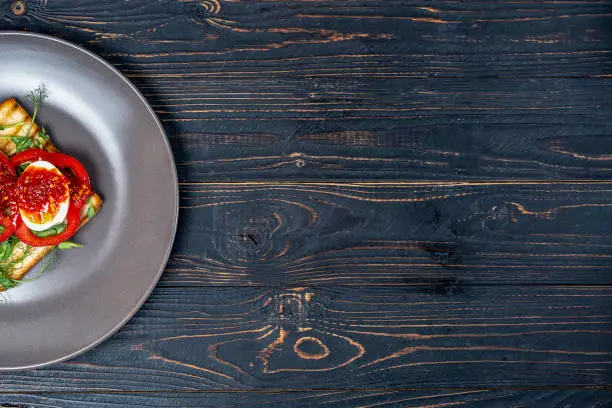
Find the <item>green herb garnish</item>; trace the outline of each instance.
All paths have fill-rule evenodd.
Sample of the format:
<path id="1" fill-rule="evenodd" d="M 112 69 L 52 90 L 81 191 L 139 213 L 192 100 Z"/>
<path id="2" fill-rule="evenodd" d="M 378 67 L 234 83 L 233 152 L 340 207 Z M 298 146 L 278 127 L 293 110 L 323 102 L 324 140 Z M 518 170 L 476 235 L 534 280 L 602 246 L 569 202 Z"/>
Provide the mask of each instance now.
<path id="1" fill-rule="evenodd" d="M 10 289 L 15 287 L 19 285 L 19 280 L 17 280 L 10 278 L 3 274 L 0 274 L 0 285 L 6 289 Z"/>
<path id="2" fill-rule="evenodd" d="M 10 239 L 9 239 L 1 243 L 0 244 L 0 261 L 6 261 L 11 254 L 13 249 L 14 245 L 11 245 Z"/>
<path id="3" fill-rule="evenodd" d="M 50 265 L 51 265 L 56 261 L 57 257 L 56 251 L 55 249 L 50 253 L 49 258 L 45 264 L 42 267 L 39 273 L 35 276 L 31 278 L 23 279 L 22 279 L 16 282 L 30 282 L 39 279 L 46 272 Z"/>
<path id="4" fill-rule="evenodd" d="M 26 136 L 15 136 L 10 139 L 16 144 L 16 152 L 20 152 L 27 149 L 31 147 L 33 143 L 31 138 L 30 138 Z"/>
<path id="5" fill-rule="evenodd" d="M 54 263 L 57 257 L 56 250 L 51 251 L 50 256 L 37 275 L 31 278 L 16 279 L 12 278 L 13 273 L 20 267 L 21 267 L 23 262 L 31 253 L 31 247 L 25 247 L 23 253 L 15 259 L 8 261 L 11 256 L 15 248 L 20 242 L 15 236 L 11 236 L 8 240 L 0 244 L 0 285 L 6 289 L 14 288 L 23 282 L 30 282 L 39 278 L 46 272 L 50 265 Z"/>
<path id="6" fill-rule="evenodd" d="M 32 231 L 33 234 L 41 238 L 43 238 L 57 235 L 66 230 L 67 224 L 63 223 L 54 226 L 48 229 L 41 231 Z"/>
<path id="7" fill-rule="evenodd" d="M 9 237 L 5 242 L 0 243 L 0 265 L 4 262 L 8 260 L 12 253 L 14 248 L 17 244 L 19 242 L 17 238 L 13 236 Z"/>
<path id="8" fill-rule="evenodd" d="M 43 130 L 39 130 L 37 134 L 37 137 L 33 139 L 33 147 L 38 148 L 42 149 L 47 141 L 49 140 L 49 137 L 44 128 L 41 129 Z"/>
<path id="9" fill-rule="evenodd" d="M 26 122 L 24 121 L 20 121 L 22 122 L 19 122 L 11 124 L 0 125 L 0 131 L 5 130 L 18 126 L 22 125 Z M 1 138 L 5 138 L 12 137 L 14 136 L 3 135 L 0 135 Z"/>
<path id="10" fill-rule="evenodd" d="M 58 244 L 58 248 L 61 250 L 65 250 L 75 248 L 80 248 L 84 245 L 79 244 L 69 241 L 65 241 Z"/>
<path id="11" fill-rule="evenodd" d="M 48 96 L 44 84 L 40 84 L 35 90 L 30 92 L 26 97 L 32 101 L 34 105 L 33 112 L 30 125 L 27 132 L 25 134 L 26 138 L 28 136 L 35 122 L 39 107 L 42 101 Z"/>
<path id="12" fill-rule="evenodd" d="M 38 140 L 29 136 L 35 122 L 40 105 L 47 96 L 47 93 L 44 84 L 40 84 L 35 90 L 30 92 L 26 97 L 32 101 L 34 105 L 30 124 L 24 135 L 10 136 L 11 140 L 15 143 L 17 153 L 32 147 L 42 147 L 48 138 L 45 130 L 39 131 L 36 136 L 40 138 L 42 134 L 43 140 Z"/>
<path id="13" fill-rule="evenodd" d="M 96 213 L 94 207 L 91 203 L 92 199 L 92 197 L 89 197 L 86 202 L 86 205 L 88 205 L 87 212 L 87 217 L 90 219 L 94 217 Z"/>
<path id="14" fill-rule="evenodd" d="M 11 259 L 15 248 L 20 242 L 15 236 L 11 236 L 8 240 L 0 243 L 0 285 L 6 289 L 12 288 L 18 285 L 20 281 L 12 278 L 14 271 L 20 267 L 25 259 L 30 255 L 30 248 L 26 247 L 21 255 L 15 259 Z"/>

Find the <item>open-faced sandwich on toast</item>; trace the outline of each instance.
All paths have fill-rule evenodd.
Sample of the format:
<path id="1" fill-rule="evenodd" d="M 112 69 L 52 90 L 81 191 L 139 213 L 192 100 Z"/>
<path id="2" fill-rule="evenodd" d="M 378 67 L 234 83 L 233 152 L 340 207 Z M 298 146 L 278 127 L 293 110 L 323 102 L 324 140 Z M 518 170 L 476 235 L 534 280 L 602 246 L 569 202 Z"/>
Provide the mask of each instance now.
<path id="1" fill-rule="evenodd" d="M 78 246 L 70 241 L 75 232 L 100 211 L 103 201 L 92 189 L 87 171 L 81 163 L 73 157 L 58 152 L 44 129 L 36 125 L 35 119 L 39 104 L 44 95 L 44 88 L 39 88 L 31 95 L 34 102 L 34 112 L 32 118 L 12 97 L 0 103 L 0 291 L 17 286 L 28 271 L 41 261 L 43 257 L 57 247 L 61 249 Z"/>

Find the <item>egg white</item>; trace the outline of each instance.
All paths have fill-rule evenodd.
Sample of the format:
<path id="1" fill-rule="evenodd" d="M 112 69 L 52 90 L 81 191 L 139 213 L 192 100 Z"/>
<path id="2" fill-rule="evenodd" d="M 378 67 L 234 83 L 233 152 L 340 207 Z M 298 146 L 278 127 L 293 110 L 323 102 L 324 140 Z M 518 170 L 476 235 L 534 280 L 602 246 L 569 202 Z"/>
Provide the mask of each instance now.
<path id="1" fill-rule="evenodd" d="M 59 204 L 59 210 L 55 216 L 50 221 L 40 224 L 31 222 L 24 214 L 24 211 L 20 210 L 21 218 L 24 223 L 30 230 L 40 232 L 38 231 L 43 231 L 64 222 L 68 213 L 70 202 L 70 196 L 68 195 L 66 199 Z M 32 167 L 50 170 L 60 173 L 57 168 L 47 161 L 40 160 L 30 164 L 25 171 L 26 171 Z M 68 191 L 68 186 L 65 187 Z"/>

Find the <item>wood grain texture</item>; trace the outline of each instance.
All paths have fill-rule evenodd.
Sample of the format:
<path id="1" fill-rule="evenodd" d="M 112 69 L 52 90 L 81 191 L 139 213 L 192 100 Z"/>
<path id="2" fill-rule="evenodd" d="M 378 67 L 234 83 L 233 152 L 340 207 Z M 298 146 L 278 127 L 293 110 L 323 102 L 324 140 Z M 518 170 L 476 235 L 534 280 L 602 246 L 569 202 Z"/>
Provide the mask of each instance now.
<path id="1" fill-rule="evenodd" d="M 608 340 L 612 331 L 610 309 L 612 286 L 487 286 L 467 287 L 452 281 L 426 287 L 366 287 L 208 288 L 157 289 L 150 300 L 128 325 L 101 346 L 71 361 L 47 369 L 0 374 L 0 392 L 86 392 L 236 390 L 408 390 L 427 389 L 478 390 L 484 384 L 493 389 L 543 389 L 609 387 L 611 378 L 612 346 Z"/>
<path id="2" fill-rule="evenodd" d="M 181 209 L 178 235 L 172 257 L 162 280 L 163 285 L 261 285 L 266 286 L 299 285 L 426 284 L 442 280 L 453 280 L 468 284 L 612 283 L 610 264 L 610 226 L 607 221 L 612 215 L 612 183 L 575 184 L 569 183 L 396 183 L 264 183 L 198 183 L 180 185 Z"/>
<path id="3" fill-rule="evenodd" d="M 169 132 L 183 181 L 254 179 L 409 179 L 609 179 L 611 170 L 610 107 L 612 52 L 609 41 L 612 6 L 606 1 L 582 2 L 445 2 L 435 5 L 420 1 L 173 1 L 107 1 L 31 0 L 23 13 L 15 13 L 6 0 L 0 28 L 23 29 L 49 33 L 77 42 L 107 58 L 132 79 L 150 101 Z"/>
<path id="4" fill-rule="evenodd" d="M 470 77 L 493 76 L 602 76 L 610 72 L 609 24 L 612 12 L 607 1 L 538 2 L 534 1 L 492 3 L 447 1 L 432 5 L 425 1 L 346 0 L 326 1 L 299 0 L 289 1 L 255 1 L 221 0 L 151 2 L 144 0 L 125 2 L 117 0 L 72 2 L 68 0 L 45 1 L 35 0 L 27 2 L 26 12 L 16 13 L 10 7 L 11 1 L 5 1 L 3 23 L 9 27 L 51 32 L 95 47 L 111 56 L 123 57 L 130 64 L 125 71 L 150 78 L 176 76 L 205 76 L 208 68 L 218 68 L 211 75 L 227 77 L 248 76 L 279 78 L 284 75 L 357 76 L 465 76 Z"/>
<path id="5" fill-rule="evenodd" d="M 94 408 L 114 406 L 129 407 L 195 407 L 199 408 L 273 406 L 323 407 L 340 408 L 375 408 L 411 407 L 430 408 L 453 407 L 498 408 L 536 406 L 543 408 L 602 408 L 612 404 L 612 393 L 608 391 L 588 391 L 562 390 L 540 391 L 495 391 L 485 390 L 418 392 L 386 391 L 352 392 L 354 391 L 334 391 L 304 392 L 281 393 L 275 392 L 247 393 L 243 392 L 223 393 L 197 392 L 167 393 L 127 393 L 115 394 L 89 393 L 85 394 L 53 393 L 28 395 L 20 394 L 0 394 L 0 408 Z"/>
<path id="6" fill-rule="evenodd" d="M 612 47 L 612 3 L 605 1 L 487 1 L 353 0 L 186 0 L 146 1 L 0 0 L 0 28 L 44 32 L 76 42 L 108 59 L 137 85 L 162 120 L 175 153 L 181 185 L 181 217 L 176 247 L 158 290 L 130 323 L 104 344 L 77 359 L 43 370 L 0 374 L 0 406 L 247 406 L 430 407 L 467 406 L 610 407 L 611 318 L 610 213 L 612 206 Z"/>
<path id="7" fill-rule="evenodd" d="M 180 124 L 179 131 L 169 131 L 182 181 L 254 179 L 336 180 L 404 179 L 409 180 L 572 179 L 580 180 L 610 179 L 612 144 L 609 113 L 611 82 L 594 80 L 547 80 L 534 83 L 520 80 L 478 80 L 465 84 L 450 80 L 424 81 L 378 81 L 376 86 L 346 82 L 322 85 L 341 94 L 352 93 L 346 86 L 361 90 L 365 99 L 340 101 L 341 109 L 323 105 L 315 107 L 299 95 L 290 95 L 297 102 L 278 100 L 279 108 L 268 109 L 253 100 L 235 101 L 243 106 L 227 106 L 213 94 L 209 107 L 198 112 L 178 105 L 171 111 L 155 108 L 162 119 L 169 113 L 176 118 L 196 118 Z M 304 84 L 300 81 L 289 81 L 288 88 L 299 91 Z M 219 86 L 219 92 L 228 93 L 228 86 Z M 255 85 L 260 90 L 266 86 L 259 82 Z M 243 92 L 245 84 L 236 88 Z"/>

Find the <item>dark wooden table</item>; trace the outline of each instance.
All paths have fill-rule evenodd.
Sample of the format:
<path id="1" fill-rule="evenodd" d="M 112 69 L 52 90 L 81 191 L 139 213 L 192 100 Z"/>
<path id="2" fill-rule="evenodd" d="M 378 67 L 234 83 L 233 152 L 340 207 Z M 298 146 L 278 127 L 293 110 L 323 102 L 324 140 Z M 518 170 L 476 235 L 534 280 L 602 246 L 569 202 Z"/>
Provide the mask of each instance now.
<path id="1" fill-rule="evenodd" d="M 190 407 L 312 406 L 337 407 L 612 407 L 612 1 L 598 1 L 240 0 L 79 0 L 0 1 L 1 28 L 47 33 L 75 42 L 103 56 L 128 76 L 149 100 L 166 127 L 180 174 L 181 216 L 175 249 L 161 282 L 141 311 L 109 341 L 76 359 L 47 369 L 0 375 L 0 406 L 27 407 L 185 406 Z"/>

